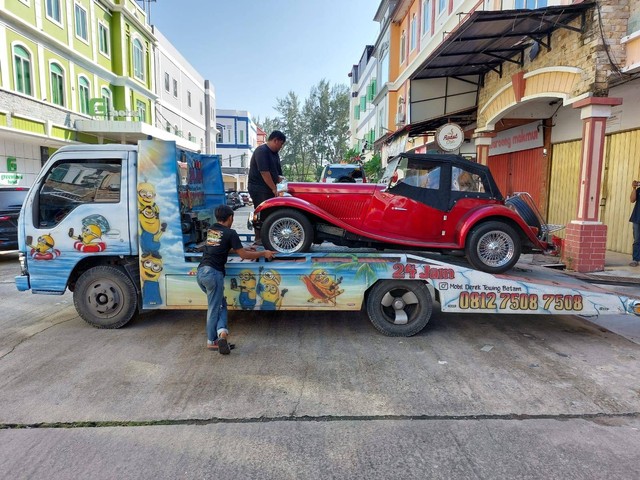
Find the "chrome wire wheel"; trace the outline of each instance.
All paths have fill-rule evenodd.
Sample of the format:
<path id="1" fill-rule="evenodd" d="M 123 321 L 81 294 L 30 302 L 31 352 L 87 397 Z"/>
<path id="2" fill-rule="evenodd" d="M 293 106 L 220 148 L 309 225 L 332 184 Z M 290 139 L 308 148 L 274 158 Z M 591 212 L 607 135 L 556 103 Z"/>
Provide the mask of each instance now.
<path id="1" fill-rule="evenodd" d="M 479 238 L 476 249 L 478 256 L 482 263 L 490 267 L 497 268 L 505 266 L 513 259 L 516 249 L 513 239 L 508 233 L 500 230 L 494 230 L 486 233 Z"/>
<path id="2" fill-rule="evenodd" d="M 269 239 L 272 246 L 278 251 L 285 253 L 291 253 L 300 251 L 306 239 L 306 235 L 304 227 L 300 222 L 293 218 L 288 217 L 284 217 L 275 221 L 269 228 Z"/>

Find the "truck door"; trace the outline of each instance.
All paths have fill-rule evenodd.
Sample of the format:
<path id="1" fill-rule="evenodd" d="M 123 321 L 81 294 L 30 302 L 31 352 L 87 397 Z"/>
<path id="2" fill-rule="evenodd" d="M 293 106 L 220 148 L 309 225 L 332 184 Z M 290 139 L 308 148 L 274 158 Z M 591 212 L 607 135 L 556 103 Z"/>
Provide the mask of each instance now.
<path id="1" fill-rule="evenodd" d="M 67 151 L 49 164 L 47 170 L 40 176 L 30 195 L 31 216 L 25 216 L 24 225 L 25 251 L 29 268 L 31 287 L 34 292 L 64 293 L 69 274 L 78 263 L 91 256 L 102 255 L 128 255 L 132 253 L 129 214 L 130 193 L 126 186 L 128 150 L 100 151 Z"/>

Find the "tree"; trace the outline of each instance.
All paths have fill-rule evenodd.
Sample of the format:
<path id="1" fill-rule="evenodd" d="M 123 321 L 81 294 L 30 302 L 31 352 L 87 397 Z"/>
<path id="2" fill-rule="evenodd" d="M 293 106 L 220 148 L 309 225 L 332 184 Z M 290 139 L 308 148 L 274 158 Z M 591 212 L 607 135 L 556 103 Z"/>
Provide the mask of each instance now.
<path id="1" fill-rule="evenodd" d="M 347 86 L 341 84 L 333 86 L 324 79 L 311 89 L 309 97 L 302 102 L 294 92 L 290 91 L 284 99 L 278 98 L 275 109 L 279 114 L 275 119 L 266 118 L 263 123 L 255 122 L 268 133 L 275 129 L 281 130 L 287 137 L 287 142 L 280 153 L 284 174 L 289 180 L 306 181 L 316 181 L 324 164 L 338 162 L 343 159 L 347 150 L 349 119 L 349 91 Z"/>

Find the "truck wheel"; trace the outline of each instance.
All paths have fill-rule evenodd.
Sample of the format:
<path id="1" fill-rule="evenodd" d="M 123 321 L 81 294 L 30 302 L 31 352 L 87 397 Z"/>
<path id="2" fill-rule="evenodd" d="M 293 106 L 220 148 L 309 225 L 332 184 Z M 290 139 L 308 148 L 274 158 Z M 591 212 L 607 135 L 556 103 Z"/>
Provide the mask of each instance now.
<path id="1" fill-rule="evenodd" d="M 376 283 L 369 292 L 366 302 L 367 313 L 374 327 L 382 333 L 388 336 L 403 336 L 407 337 L 415 335 L 423 329 L 429 321 L 432 311 L 432 298 L 428 288 L 424 282 L 417 281 L 387 280 Z"/>
<path id="2" fill-rule="evenodd" d="M 521 253 L 521 241 L 519 235 L 511 226 L 499 221 L 490 221 L 476 226 L 472 229 L 467 238 L 465 252 L 468 260 L 474 268 L 489 273 L 501 273 L 510 269 L 516 264 Z"/>
<path id="3" fill-rule="evenodd" d="M 304 252 L 308 251 L 313 240 L 313 228 L 308 218 L 302 213 L 292 209 L 283 209 L 274 212 L 267 217 L 261 229 L 261 237 L 263 245 L 266 249 L 286 253 Z"/>
<path id="4" fill-rule="evenodd" d="M 98 328 L 116 329 L 122 327 L 137 315 L 138 296 L 134 285 L 131 280 L 123 271 L 111 266 L 97 266 L 88 270 L 81 275 L 76 284 L 73 297 L 76 309 L 84 320 L 91 325 Z"/>

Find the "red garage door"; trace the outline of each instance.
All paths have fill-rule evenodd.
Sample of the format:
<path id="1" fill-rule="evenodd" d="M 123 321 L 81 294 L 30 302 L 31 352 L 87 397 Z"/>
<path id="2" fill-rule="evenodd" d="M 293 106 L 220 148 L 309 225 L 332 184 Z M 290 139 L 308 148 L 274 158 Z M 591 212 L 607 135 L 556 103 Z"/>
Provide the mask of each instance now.
<path id="1" fill-rule="evenodd" d="M 548 157 L 543 155 L 543 147 L 488 157 L 488 165 L 502 193 L 505 197 L 516 192 L 528 192 L 542 212 L 546 212 L 548 176 Z"/>

